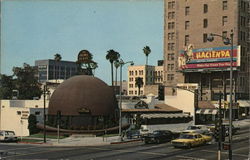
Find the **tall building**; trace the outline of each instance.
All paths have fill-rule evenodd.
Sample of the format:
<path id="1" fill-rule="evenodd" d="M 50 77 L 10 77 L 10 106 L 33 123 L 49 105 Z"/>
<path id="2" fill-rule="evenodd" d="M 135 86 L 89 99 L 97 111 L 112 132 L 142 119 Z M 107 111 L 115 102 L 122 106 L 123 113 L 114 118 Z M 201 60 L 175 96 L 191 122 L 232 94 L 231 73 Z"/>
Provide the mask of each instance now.
<path id="1" fill-rule="evenodd" d="M 248 99 L 250 90 L 250 25 L 250 0 L 164 0 L 164 72 L 166 80 L 165 86 L 175 86 L 179 83 L 197 83 L 199 87 L 199 100 L 218 100 L 218 95 L 219 91 L 223 91 L 225 101 L 229 94 L 230 70 L 230 58 L 231 44 L 227 45 L 223 44 L 224 39 L 218 35 L 225 37 L 230 38 L 232 29 L 233 37 L 233 89 L 235 99 Z M 170 87 L 165 87 L 165 93 L 168 95 L 172 95 L 174 90 Z M 210 33 L 217 34 L 212 42 L 208 41 L 207 38 L 209 37 Z"/>
<path id="2" fill-rule="evenodd" d="M 135 84 L 136 78 L 138 77 L 142 78 L 143 82 L 143 85 L 140 90 L 140 95 L 144 95 L 150 93 L 154 93 L 158 92 L 158 86 L 159 84 L 163 84 L 164 79 L 163 72 L 163 66 L 154 66 L 146 65 L 143 65 L 139 66 L 128 66 L 128 95 L 131 96 L 138 96 L 138 88 Z M 156 86 L 153 86 L 154 85 Z"/>
<path id="3" fill-rule="evenodd" d="M 77 66 L 76 62 L 68 61 L 57 61 L 49 59 L 47 60 L 39 60 L 35 61 L 35 66 L 39 67 L 38 68 L 38 78 L 39 82 L 44 82 L 48 80 L 52 80 L 67 79 L 72 76 L 76 75 L 77 71 Z"/>

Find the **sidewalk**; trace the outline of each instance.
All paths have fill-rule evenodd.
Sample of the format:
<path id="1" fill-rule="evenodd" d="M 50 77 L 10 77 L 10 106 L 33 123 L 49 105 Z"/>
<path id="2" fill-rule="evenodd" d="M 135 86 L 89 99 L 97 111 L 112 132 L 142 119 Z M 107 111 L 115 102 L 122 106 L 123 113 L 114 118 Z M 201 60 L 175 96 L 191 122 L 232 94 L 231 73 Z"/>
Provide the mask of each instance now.
<path id="1" fill-rule="evenodd" d="M 126 143 L 131 142 L 138 141 L 140 140 L 130 139 L 126 139 L 125 137 L 124 141 L 121 141 L 119 136 L 116 136 L 112 137 L 70 137 L 62 139 L 59 140 L 59 144 L 57 140 L 58 139 L 51 139 L 48 143 L 54 146 L 98 146 L 114 144 Z"/>
<path id="2" fill-rule="evenodd" d="M 141 141 L 138 139 L 129 139 L 125 138 L 123 139 L 125 140 L 121 141 L 119 136 L 107 137 L 76 137 L 73 136 L 62 139 L 61 140 L 60 138 L 59 143 L 57 139 L 47 139 L 47 143 L 43 145 L 62 146 L 99 146 L 106 145 L 115 144 L 128 143 Z M 187 128 L 189 125 L 193 124 L 191 121 L 190 123 L 182 124 L 176 125 L 178 124 L 170 124 L 168 129 L 170 130 L 177 131 L 181 131 Z M 233 125 L 236 127 L 245 128 L 250 127 L 250 119 L 243 119 L 245 120 L 241 120 L 233 121 Z"/>

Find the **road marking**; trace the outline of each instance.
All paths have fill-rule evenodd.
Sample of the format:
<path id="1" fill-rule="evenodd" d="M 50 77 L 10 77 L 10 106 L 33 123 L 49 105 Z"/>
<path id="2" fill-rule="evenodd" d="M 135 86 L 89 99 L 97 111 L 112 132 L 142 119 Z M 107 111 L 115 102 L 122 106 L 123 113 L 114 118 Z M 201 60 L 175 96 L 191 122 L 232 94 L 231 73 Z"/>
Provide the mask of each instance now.
<path id="1" fill-rule="evenodd" d="M 38 148 L 33 146 L 32 147 L 20 148 L 11 149 L 3 150 L 0 151 L 5 151 L 3 152 L 7 151 L 5 152 L 12 151 L 14 150 L 14 151 L 27 149 L 34 148 Z"/>
<path id="2" fill-rule="evenodd" d="M 175 156 L 178 158 L 190 159 L 195 160 L 206 160 L 204 159 L 198 158 L 187 156 Z"/>
<path id="3" fill-rule="evenodd" d="M 16 157 L 21 156 L 32 155 L 36 154 L 45 153 L 51 152 L 58 151 L 73 150 L 71 149 L 61 149 L 59 150 L 49 150 L 37 152 L 29 153 L 25 153 L 21 154 L 19 153 L 15 155 L 2 157 L 3 158 Z"/>
<path id="4" fill-rule="evenodd" d="M 91 149 L 102 150 L 107 150 L 121 152 L 127 153 L 131 152 L 136 153 L 134 152 L 139 153 L 148 154 L 153 155 L 157 155 L 166 156 L 167 154 L 152 152 L 150 152 L 146 151 L 148 152 L 140 151 L 129 150 L 123 149 L 106 149 L 100 148 L 94 147 L 96 148 L 92 147 Z"/>
<path id="5" fill-rule="evenodd" d="M 232 154 L 234 155 L 244 157 L 248 157 L 248 155 L 239 154 L 235 153 Z M 205 150 L 199 150 L 201 151 L 213 153 L 217 153 L 217 151 Z M 228 152 L 220 152 L 223 154 L 228 154 Z"/>
<path id="6" fill-rule="evenodd" d="M 248 149 L 250 147 L 243 147 L 241 148 L 232 150 L 235 151 L 239 151 L 243 149 Z"/>

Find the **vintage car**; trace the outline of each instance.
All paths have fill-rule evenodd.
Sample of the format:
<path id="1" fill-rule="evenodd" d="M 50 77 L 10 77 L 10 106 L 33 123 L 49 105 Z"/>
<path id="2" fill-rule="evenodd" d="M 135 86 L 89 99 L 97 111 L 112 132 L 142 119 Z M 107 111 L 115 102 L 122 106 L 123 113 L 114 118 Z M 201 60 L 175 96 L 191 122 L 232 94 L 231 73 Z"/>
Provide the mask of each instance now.
<path id="1" fill-rule="evenodd" d="M 0 141 L 5 142 L 17 142 L 18 141 L 18 137 L 16 136 L 14 131 L 12 131 L 0 130 Z"/>
<path id="2" fill-rule="evenodd" d="M 183 131 L 183 133 L 191 133 L 189 132 L 195 133 L 193 132 L 203 134 L 208 134 L 209 132 L 209 130 L 207 126 L 203 125 L 190 125 L 192 126 L 188 126 L 186 130 Z"/>
<path id="3" fill-rule="evenodd" d="M 150 133 L 147 135 L 145 135 L 142 137 L 145 143 L 145 144 L 150 143 L 159 143 L 166 142 L 170 141 L 175 138 L 175 134 L 172 132 L 168 130 L 156 130 L 154 131 L 152 132 L 154 133 Z"/>
<path id="4" fill-rule="evenodd" d="M 141 137 L 140 132 L 139 130 L 130 130 L 126 131 L 126 137 L 129 139 L 136 139 Z"/>
<path id="5" fill-rule="evenodd" d="M 198 133 L 183 133 L 185 134 L 181 134 L 179 138 L 171 141 L 172 145 L 175 147 L 180 147 L 191 148 L 191 147 L 203 145 L 208 143 L 212 141 L 212 137 L 210 136 L 203 135 Z"/>

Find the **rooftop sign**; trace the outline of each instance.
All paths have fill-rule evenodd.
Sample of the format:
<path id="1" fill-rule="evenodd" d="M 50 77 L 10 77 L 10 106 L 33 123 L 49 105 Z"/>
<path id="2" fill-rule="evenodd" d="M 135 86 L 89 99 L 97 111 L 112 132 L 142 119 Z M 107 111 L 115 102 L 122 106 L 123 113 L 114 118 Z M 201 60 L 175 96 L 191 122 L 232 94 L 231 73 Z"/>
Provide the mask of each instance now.
<path id="1" fill-rule="evenodd" d="M 179 65 L 179 69 L 185 72 L 191 71 L 198 72 L 196 71 L 211 70 L 224 70 L 230 68 L 230 60 L 231 46 L 219 47 L 211 48 L 207 48 L 193 49 L 193 45 L 189 45 L 186 50 L 181 50 L 180 53 L 178 60 Z M 233 46 L 233 67 L 237 67 L 240 66 L 240 46 Z"/>

